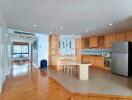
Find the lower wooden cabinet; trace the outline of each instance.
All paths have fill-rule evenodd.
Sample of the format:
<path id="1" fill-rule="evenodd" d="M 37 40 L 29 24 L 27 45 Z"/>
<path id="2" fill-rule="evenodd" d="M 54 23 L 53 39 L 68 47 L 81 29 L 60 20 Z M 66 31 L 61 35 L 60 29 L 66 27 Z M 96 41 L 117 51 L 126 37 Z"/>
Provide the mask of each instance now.
<path id="1" fill-rule="evenodd" d="M 102 67 L 100 68 L 104 67 L 104 59 L 100 58 L 101 59 L 96 59 L 95 64 L 96 67 Z"/>
<path id="2" fill-rule="evenodd" d="M 82 58 L 82 63 L 88 63 L 93 65 L 91 66 L 103 68 L 104 66 L 104 57 L 100 56 L 93 56 L 83 55 Z"/>
<path id="3" fill-rule="evenodd" d="M 89 58 L 88 61 L 88 63 L 93 65 L 94 67 L 95 65 L 95 59 L 93 58 Z"/>

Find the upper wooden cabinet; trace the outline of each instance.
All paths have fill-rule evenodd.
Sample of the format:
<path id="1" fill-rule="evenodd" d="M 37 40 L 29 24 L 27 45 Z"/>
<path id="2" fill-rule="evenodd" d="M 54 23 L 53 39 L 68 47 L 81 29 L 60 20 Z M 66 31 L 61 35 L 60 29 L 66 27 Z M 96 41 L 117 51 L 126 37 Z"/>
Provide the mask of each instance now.
<path id="1" fill-rule="evenodd" d="M 98 47 L 100 48 L 104 48 L 104 36 L 99 36 L 98 39 Z"/>
<path id="2" fill-rule="evenodd" d="M 81 45 L 82 49 L 89 48 L 89 38 L 82 38 L 81 41 Z"/>
<path id="3" fill-rule="evenodd" d="M 81 49 L 81 41 L 82 43 L 81 39 L 76 39 L 75 42 L 75 48 L 77 49 Z"/>
<path id="4" fill-rule="evenodd" d="M 91 48 L 95 47 L 98 47 L 98 37 L 90 37 L 89 40 L 89 47 L 93 47 Z"/>
<path id="5" fill-rule="evenodd" d="M 111 48 L 112 47 L 112 43 L 116 41 L 116 37 L 115 34 L 107 34 L 109 35 L 105 35 L 105 42 L 104 40 L 105 44 L 105 48 Z"/>
<path id="6" fill-rule="evenodd" d="M 127 41 L 131 41 L 132 43 L 132 32 L 127 32 L 126 35 L 126 39 Z"/>
<path id="7" fill-rule="evenodd" d="M 125 41 L 126 39 L 126 34 L 124 33 L 117 33 L 116 35 L 115 33 L 116 41 Z"/>
<path id="8" fill-rule="evenodd" d="M 55 45 L 56 52 L 56 56 L 59 56 L 59 44 L 60 36 L 61 35 L 57 34 L 55 36 L 55 41 L 56 45 L 55 43 L 56 47 Z"/>

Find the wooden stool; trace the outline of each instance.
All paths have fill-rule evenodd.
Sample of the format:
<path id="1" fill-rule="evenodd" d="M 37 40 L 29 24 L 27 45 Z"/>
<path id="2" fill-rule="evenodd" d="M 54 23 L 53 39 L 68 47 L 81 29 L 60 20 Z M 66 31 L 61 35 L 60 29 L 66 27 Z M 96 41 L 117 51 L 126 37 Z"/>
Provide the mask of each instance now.
<path id="1" fill-rule="evenodd" d="M 66 67 L 68 66 L 64 65 L 63 68 L 63 70 L 66 74 Z"/>
<path id="2" fill-rule="evenodd" d="M 76 65 L 72 66 L 72 75 L 75 76 L 76 76 L 76 66 L 74 66 Z"/>

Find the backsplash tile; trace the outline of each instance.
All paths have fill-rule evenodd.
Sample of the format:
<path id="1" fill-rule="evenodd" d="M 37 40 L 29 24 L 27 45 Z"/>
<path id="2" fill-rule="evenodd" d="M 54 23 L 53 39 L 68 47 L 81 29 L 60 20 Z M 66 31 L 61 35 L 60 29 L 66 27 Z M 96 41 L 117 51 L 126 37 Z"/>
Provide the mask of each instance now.
<path id="1" fill-rule="evenodd" d="M 111 49 L 82 49 L 80 53 L 84 55 L 110 55 L 111 51 Z"/>

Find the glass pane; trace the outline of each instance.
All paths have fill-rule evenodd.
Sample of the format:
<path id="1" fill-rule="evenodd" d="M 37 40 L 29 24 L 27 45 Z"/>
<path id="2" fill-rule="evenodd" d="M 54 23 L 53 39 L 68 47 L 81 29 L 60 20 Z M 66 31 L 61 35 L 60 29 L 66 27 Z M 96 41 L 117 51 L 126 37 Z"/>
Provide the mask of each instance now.
<path id="1" fill-rule="evenodd" d="M 21 54 L 13 54 L 13 58 L 21 58 Z"/>
<path id="2" fill-rule="evenodd" d="M 29 55 L 29 45 L 25 45 L 21 44 L 19 45 L 13 45 L 13 58 L 27 58 Z"/>

